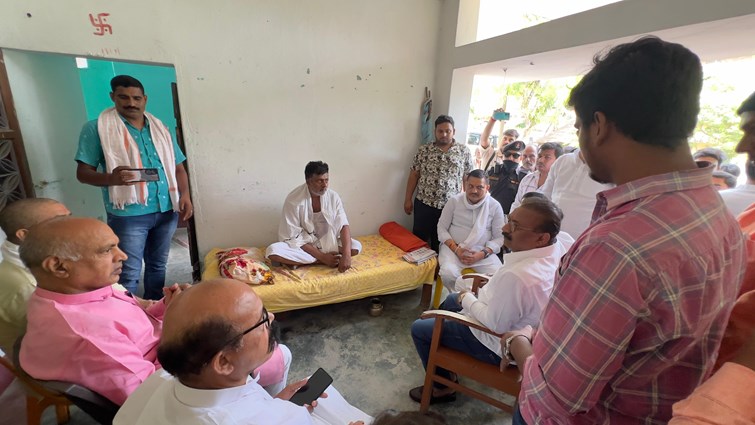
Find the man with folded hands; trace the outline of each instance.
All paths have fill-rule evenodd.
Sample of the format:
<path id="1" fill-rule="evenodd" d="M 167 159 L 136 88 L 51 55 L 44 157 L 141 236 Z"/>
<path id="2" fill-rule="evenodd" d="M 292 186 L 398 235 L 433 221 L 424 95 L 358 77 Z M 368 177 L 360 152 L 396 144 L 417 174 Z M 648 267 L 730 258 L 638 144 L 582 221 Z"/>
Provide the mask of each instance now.
<path id="1" fill-rule="evenodd" d="M 363 425 L 372 421 L 371 417 L 349 404 L 334 387 L 329 386 L 324 394 L 309 405 L 300 406 L 289 401 L 295 392 L 307 383 L 307 379 L 295 382 L 282 389 L 273 399 L 249 373 L 274 358 L 277 337 L 275 315 L 266 311 L 261 300 L 249 286 L 236 280 L 216 279 L 200 283 L 182 293 L 168 308 L 165 317 L 163 338 L 157 349 L 157 357 L 165 369 L 147 379 L 129 398 L 120 410 L 114 421 L 115 425 L 162 425 L 173 424 L 190 425 L 213 424 L 340 424 Z"/>
<path id="2" fill-rule="evenodd" d="M 534 197 L 527 200 L 510 214 L 508 223 L 503 226 L 504 243 L 512 252 L 504 256 L 503 264 L 480 290 L 478 297 L 466 290 L 450 294 L 440 307 L 445 310 L 459 312 L 478 321 L 496 333 L 500 333 L 538 323 L 540 314 L 549 297 L 560 258 L 573 242 L 567 235 L 559 235 L 562 213 L 558 207 L 547 199 Z M 445 321 L 440 344 L 468 354 L 479 360 L 496 365 L 500 362 L 502 352 L 498 338 L 455 322 Z M 415 346 L 425 369 L 428 361 L 435 319 L 421 319 L 414 322 L 411 329 Z M 453 390 L 435 382 L 430 403 L 455 401 L 456 395 Z M 420 403 L 423 386 L 410 390 L 410 397 Z M 436 373 L 449 379 L 454 379 L 448 371 L 438 368 Z M 567 237 L 568 241 L 557 240 L 557 235 Z"/>
<path id="3" fill-rule="evenodd" d="M 440 276 L 444 285 L 451 293 L 454 289 L 454 285 L 463 268 L 472 268 L 479 273 L 493 273 L 501 267 L 501 262 L 495 254 L 499 253 L 505 239 L 500 231 L 504 223 L 503 211 L 499 203 L 489 195 L 488 177 L 481 169 L 470 172 L 465 183 L 465 192 L 452 196 L 443 208 L 438 224 L 438 236 L 441 243 L 439 255 Z"/>
<path id="4" fill-rule="evenodd" d="M 106 224 L 91 218 L 57 217 L 31 227 L 20 248 L 20 256 L 35 278 L 37 285 L 28 302 L 27 311 L 28 322 L 20 353 L 20 366 L 35 379 L 68 381 L 85 387 L 121 405 L 133 390 L 160 367 L 156 353 L 162 330 L 162 319 L 166 308 L 178 294 L 189 286 L 175 284 L 163 290 L 165 298 L 142 305 L 125 292 L 114 289 L 111 285 L 117 282 L 126 256 L 118 247 L 118 238 Z M 278 376 L 271 384 L 270 392 L 279 391 L 285 381 L 283 376 Z M 283 370 L 284 366 L 266 364 L 261 372 L 263 379 L 269 374 L 266 370 Z M 276 362 L 287 363 L 283 356 L 278 356 Z"/>
<path id="5" fill-rule="evenodd" d="M 361 251 L 361 243 L 351 238 L 349 223 L 341 199 L 335 191 L 329 189 L 329 165 L 321 161 L 308 162 L 305 168 L 305 184 L 299 186 L 289 193 L 285 201 L 278 231 L 279 241 L 269 246 L 266 251 L 266 257 L 272 261 L 291 266 L 315 264 L 323 264 L 343 272 L 351 268 L 351 259 Z"/>

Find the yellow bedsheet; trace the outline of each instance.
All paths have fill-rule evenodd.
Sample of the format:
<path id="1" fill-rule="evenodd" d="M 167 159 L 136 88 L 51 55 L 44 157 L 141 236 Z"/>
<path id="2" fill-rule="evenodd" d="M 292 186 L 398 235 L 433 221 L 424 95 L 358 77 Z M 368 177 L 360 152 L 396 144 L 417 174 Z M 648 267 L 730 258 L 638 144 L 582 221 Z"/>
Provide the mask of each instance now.
<path id="1" fill-rule="evenodd" d="M 363 251 L 352 259 L 352 268 L 342 274 L 335 269 L 320 265 L 299 267 L 296 271 L 281 267 L 272 267 L 276 278 L 273 285 L 253 286 L 254 290 L 262 299 L 268 311 L 278 312 L 336 303 L 383 294 L 397 293 L 412 289 L 422 284 L 433 282 L 437 259 L 433 259 L 420 265 L 414 265 L 406 262 L 401 258 L 403 251 L 391 244 L 378 234 L 356 238 L 362 243 Z M 212 249 L 205 257 L 204 264 L 203 280 L 219 277 L 217 254 L 221 249 Z"/>

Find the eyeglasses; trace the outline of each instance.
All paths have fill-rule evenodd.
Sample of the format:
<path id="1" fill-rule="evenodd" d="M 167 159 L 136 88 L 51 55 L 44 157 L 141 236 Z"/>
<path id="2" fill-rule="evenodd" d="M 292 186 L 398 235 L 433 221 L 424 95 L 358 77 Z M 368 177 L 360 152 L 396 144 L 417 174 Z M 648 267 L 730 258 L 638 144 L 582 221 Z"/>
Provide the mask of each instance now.
<path id="1" fill-rule="evenodd" d="M 526 231 L 540 232 L 534 228 L 530 228 L 518 225 L 518 223 L 514 221 L 509 221 L 508 223 L 511 231 L 512 233 L 516 231 L 517 230 L 528 230 Z"/>
<path id="2" fill-rule="evenodd" d="M 520 158 L 521 154 L 519 153 L 514 152 L 514 153 L 509 152 L 504 155 L 508 158 L 508 157 L 512 157 L 516 159 Z"/>
<path id="3" fill-rule="evenodd" d="M 225 345 L 227 345 L 236 340 L 251 332 L 264 324 L 269 326 L 270 322 L 269 317 L 267 310 L 263 306 L 262 313 L 262 319 L 257 323 L 251 327 L 227 341 Z"/>

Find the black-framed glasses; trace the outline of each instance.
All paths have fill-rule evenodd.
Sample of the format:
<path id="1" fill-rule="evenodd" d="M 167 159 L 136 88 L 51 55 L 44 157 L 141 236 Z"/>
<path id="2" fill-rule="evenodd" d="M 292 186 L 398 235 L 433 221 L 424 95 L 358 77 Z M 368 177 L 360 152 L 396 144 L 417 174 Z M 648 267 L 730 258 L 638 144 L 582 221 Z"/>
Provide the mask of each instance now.
<path id="1" fill-rule="evenodd" d="M 225 345 L 227 345 L 236 340 L 251 332 L 257 328 L 265 324 L 269 326 L 270 322 L 268 313 L 265 307 L 263 307 L 262 312 L 262 317 L 260 321 L 254 325 L 247 329 L 241 333 L 230 339 L 229 339 Z"/>

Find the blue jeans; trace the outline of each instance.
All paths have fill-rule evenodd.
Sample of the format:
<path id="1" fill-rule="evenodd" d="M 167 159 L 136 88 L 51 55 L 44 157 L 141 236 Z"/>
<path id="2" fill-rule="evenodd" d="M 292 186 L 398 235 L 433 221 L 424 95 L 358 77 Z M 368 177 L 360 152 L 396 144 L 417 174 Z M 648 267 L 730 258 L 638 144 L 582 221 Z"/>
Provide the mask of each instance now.
<path id="1" fill-rule="evenodd" d="M 142 260 L 145 266 L 144 277 L 144 298 L 157 300 L 163 297 L 162 289 L 165 284 L 166 268 L 172 237 L 177 226 L 178 216 L 176 212 L 170 211 L 162 213 L 156 213 L 134 216 L 119 216 L 108 214 L 108 224 L 119 238 L 119 248 L 127 254 L 128 258 L 124 261 L 119 283 L 125 287 L 128 291 L 136 295 L 141 273 Z"/>
<path id="2" fill-rule="evenodd" d="M 495 365 L 499 365 L 502 358 L 482 344 L 472 333 L 469 327 L 450 321 L 444 321 L 440 345 L 468 354 L 481 361 Z M 418 319 L 412 324 L 411 331 L 414 344 L 425 369 L 428 362 L 435 318 L 430 319 Z M 457 293 L 451 293 L 440 306 L 441 309 L 458 313 L 462 308 L 456 301 Z M 450 373 L 445 369 L 437 368 L 435 373 L 446 378 L 451 379 Z M 442 384 L 434 383 L 437 388 L 446 388 Z"/>
<path id="3" fill-rule="evenodd" d="M 521 414 L 520 409 L 518 403 L 517 403 L 514 410 L 512 417 L 512 425 L 527 425 Z"/>

